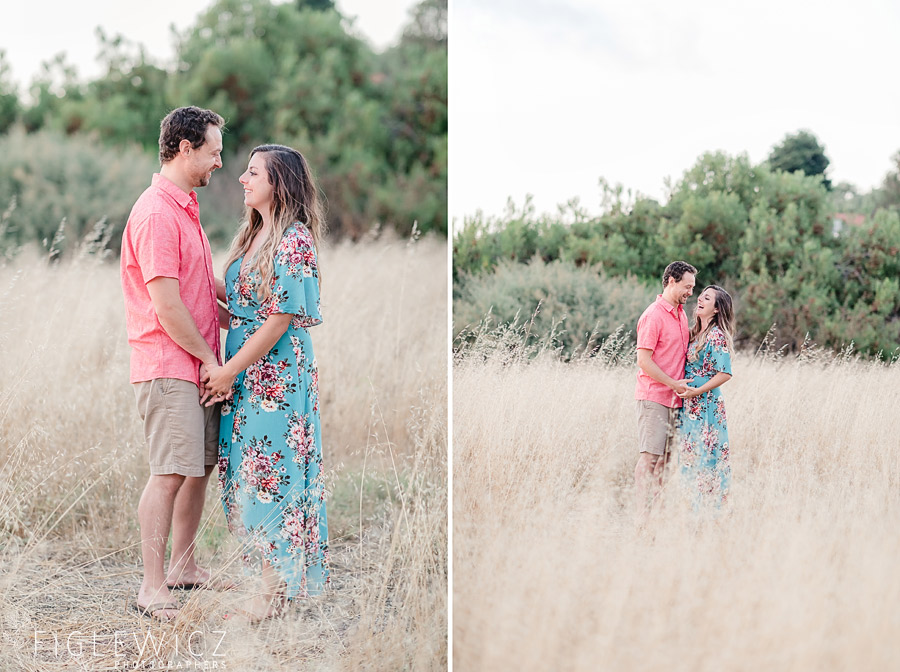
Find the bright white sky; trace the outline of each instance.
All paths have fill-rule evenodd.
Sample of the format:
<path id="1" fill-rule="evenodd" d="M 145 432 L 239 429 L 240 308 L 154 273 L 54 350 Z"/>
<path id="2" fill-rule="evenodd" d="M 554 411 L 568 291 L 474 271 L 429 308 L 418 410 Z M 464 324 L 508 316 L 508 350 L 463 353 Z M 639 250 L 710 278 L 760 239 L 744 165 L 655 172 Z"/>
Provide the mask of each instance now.
<path id="1" fill-rule="evenodd" d="M 95 60 L 99 49 L 95 31 L 99 24 L 110 37 L 120 33 L 132 42 L 144 45 L 149 55 L 162 63 L 171 61 L 174 56 L 174 44 L 170 29 L 173 23 L 180 32 L 191 26 L 201 12 L 214 4 L 212 0 L 155 0 L 151 2 L 134 2 L 122 0 L 80 0 L 73 2 L 38 0 L 16 0 L 4 3 L 0 27 L 0 49 L 5 50 L 15 80 L 23 91 L 40 68 L 40 64 L 61 52 L 66 52 L 69 62 L 76 64 L 80 76 L 88 78 L 102 74 Z M 396 41 L 408 18 L 408 10 L 417 4 L 416 0 L 336 0 L 336 6 L 346 18 L 356 17 L 354 27 L 379 51 Z"/>
<path id="2" fill-rule="evenodd" d="M 900 87 L 896 86 L 897 41 L 900 30 L 900 4 L 890 0 L 863 0 L 809 3 L 803 0 L 681 0 L 452 0 L 450 18 L 450 212 L 457 223 L 480 208 L 489 214 L 501 214 L 509 196 L 519 205 L 530 192 L 539 211 L 555 211 L 556 206 L 577 195 L 590 212 L 600 212 L 599 176 L 662 200 L 666 175 L 678 180 L 704 151 L 747 152 L 752 162 L 761 162 L 784 136 L 805 127 L 816 135 L 831 161 L 828 176 L 835 182 L 848 181 L 865 190 L 879 185 L 891 166 L 890 157 L 900 149 Z"/>

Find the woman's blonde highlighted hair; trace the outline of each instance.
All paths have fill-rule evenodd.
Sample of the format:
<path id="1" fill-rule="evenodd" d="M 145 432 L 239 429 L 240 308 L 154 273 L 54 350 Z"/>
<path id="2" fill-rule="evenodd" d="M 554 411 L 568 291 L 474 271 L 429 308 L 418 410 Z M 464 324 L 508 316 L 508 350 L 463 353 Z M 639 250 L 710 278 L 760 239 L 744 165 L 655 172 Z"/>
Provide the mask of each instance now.
<path id="1" fill-rule="evenodd" d="M 317 187 L 307 161 L 299 151 L 283 145 L 268 144 L 256 147 L 250 153 L 248 159 L 257 154 L 262 155 L 269 184 L 273 186 L 272 199 L 272 226 L 264 240 L 251 259 L 246 261 L 246 275 L 251 277 L 255 271 L 259 274 L 256 290 L 259 301 L 264 301 L 271 296 L 271 284 L 274 273 L 274 256 L 285 232 L 294 223 L 302 223 L 309 229 L 318 256 L 319 244 L 325 232 L 325 219 Z M 225 264 L 226 273 L 232 263 L 246 254 L 256 234 L 262 229 L 263 221 L 261 214 L 255 208 L 247 207 L 244 220 L 231 244 Z"/>

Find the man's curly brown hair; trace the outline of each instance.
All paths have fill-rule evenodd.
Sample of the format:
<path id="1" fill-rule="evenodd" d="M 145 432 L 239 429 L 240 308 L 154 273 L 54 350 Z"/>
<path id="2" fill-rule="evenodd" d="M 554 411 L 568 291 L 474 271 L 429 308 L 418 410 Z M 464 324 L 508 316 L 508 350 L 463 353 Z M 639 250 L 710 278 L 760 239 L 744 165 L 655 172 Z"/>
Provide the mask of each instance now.
<path id="1" fill-rule="evenodd" d="M 160 162 L 164 164 L 175 158 L 179 152 L 179 145 L 182 140 L 187 139 L 195 150 L 200 147 L 206 142 L 206 133 L 209 126 L 214 125 L 221 130 L 224 126 L 224 119 L 213 111 L 192 106 L 173 109 L 162 121 L 160 126 L 159 147 L 159 154 Z"/>
<path id="2" fill-rule="evenodd" d="M 676 282 L 680 282 L 685 273 L 697 274 L 697 269 L 687 262 L 681 261 L 674 261 L 667 266 L 664 272 L 662 280 L 663 288 L 667 287 L 669 278 L 673 278 Z"/>

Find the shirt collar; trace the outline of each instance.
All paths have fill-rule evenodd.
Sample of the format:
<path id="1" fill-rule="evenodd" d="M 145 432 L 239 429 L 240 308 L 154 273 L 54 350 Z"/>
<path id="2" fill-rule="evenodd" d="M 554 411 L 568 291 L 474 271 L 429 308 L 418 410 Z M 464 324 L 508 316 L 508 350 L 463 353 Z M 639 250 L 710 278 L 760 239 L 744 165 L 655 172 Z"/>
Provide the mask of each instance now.
<path id="1" fill-rule="evenodd" d="M 154 173 L 151 185 L 156 186 L 169 195 L 183 208 L 189 211 L 193 210 L 196 215 L 198 210 L 198 204 L 196 191 L 192 190 L 189 195 L 173 182 L 159 173 Z"/>
<path id="2" fill-rule="evenodd" d="M 684 311 L 681 305 L 673 306 L 666 300 L 663 297 L 661 293 L 657 295 L 656 303 L 659 304 L 666 310 L 670 313 L 677 316 L 676 313 L 680 313 Z"/>

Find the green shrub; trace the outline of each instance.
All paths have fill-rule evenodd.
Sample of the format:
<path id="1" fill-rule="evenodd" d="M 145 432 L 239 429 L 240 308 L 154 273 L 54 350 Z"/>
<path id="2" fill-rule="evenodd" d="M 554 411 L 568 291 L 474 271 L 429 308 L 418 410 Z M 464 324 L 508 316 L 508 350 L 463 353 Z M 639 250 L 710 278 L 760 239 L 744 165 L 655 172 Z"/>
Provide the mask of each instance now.
<path id="1" fill-rule="evenodd" d="M 495 325 L 527 324 L 530 337 L 539 341 L 550 340 L 567 355 L 574 355 L 591 348 L 624 325 L 627 331 L 633 332 L 640 314 L 655 298 L 657 290 L 629 276 L 612 277 L 599 272 L 597 267 L 577 266 L 569 261 L 561 260 L 545 263 L 537 257 L 526 265 L 502 260 L 491 274 L 464 275 L 459 282 L 453 308 L 454 324 L 454 338 L 467 337 L 487 318 Z"/>
<path id="2" fill-rule="evenodd" d="M 170 108 L 191 104 L 214 109 L 226 119 L 225 153 L 239 152 L 244 163 L 248 148 L 273 141 L 298 148 L 309 160 L 327 201 L 329 228 L 333 237 L 347 236 L 356 239 L 378 225 L 408 236 L 416 222 L 417 231 L 447 233 L 447 136 L 448 131 L 446 1 L 420 3 L 414 11 L 439 19 L 424 32 L 411 23 L 391 49 L 377 54 L 333 7 L 267 0 L 216 0 L 186 29 L 176 35 L 175 60 L 158 66 L 148 61 L 142 47 L 99 31 L 101 63 L 107 74 L 84 82 L 61 54 L 32 85 L 32 102 L 24 107 L 4 103 L 3 64 L 0 60 L 0 131 L 15 114 L 29 131 L 54 129 L 68 134 L 93 133 L 95 144 L 142 145 L 150 158 L 155 154 L 160 120 Z M 211 198 L 203 209 L 213 238 L 225 231 L 232 234 L 238 215 Z"/>
<path id="3" fill-rule="evenodd" d="M 829 197 L 820 177 L 770 170 L 766 165 L 752 166 L 745 155 L 734 157 L 719 152 L 703 154 L 673 187 L 665 205 L 641 196 L 623 198 L 622 189 L 603 184 L 605 212 L 593 218 L 578 210 L 576 217 L 536 215 L 529 201 L 522 210 L 511 206 L 503 218 L 470 217 L 454 238 L 454 297 L 461 298 L 463 286 L 472 287 L 471 276 L 490 273 L 501 260 L 522 265 L 537 255 L 546 263 L 559 259 L 601 271 L 608 279 L 636 277 L 638 281 L 655 286 L 667 262 L 684 259 L 699 268 L 698 287 L 713 283 L 727 288 L 736 301 L 737 341 L 756 344 L 769 335 L 775 346 L 797 351 L 808 338 L 831 350 L 850 346 L 867 355 L 888 354 L 900 349 L 900 217 L 897 212 L 882 209 L 867 217 L 866 223 L 835 236 L 832 230 L 834 200 Z M 479 308 L 509 300 L 495 277 L 479 290 L 496 294 L 480 298 Z M 539 287 L 539 272 L 531 267 L 529 276 Z M 498 276 L 513 277 L 511 267 Z M 536 303 L 529 294 L 531 311 Z"/>
<path id="4" fill-rule="evenodd" d="M 897 211 L 881 210 L 866 225 L 851 230 L 846 236 L 841 255 L 836 265 L 836 298 L 840 306 L 824 321 L 824 335 L 819 339 L 823 342 L 848 344 L 852 341 L 858 351 L 873 353 L 893 354 L 900 345 L 900 215 Z"/>
<path id="5" fill-rule="evenodd" d="M 15 129 L 8 134 L 0 137 L 0 209 L 5 210 L 15 203 L 4 223 L 5 234 L 0 241 L 6 246 L 15 246 L 34 241 L 52 241 L 64 219 L 63 240 L 57 242 L 57 249 L 66 249 L 82 239 L 104 218 L 111 229 L 110 247 L 117 250 L 126 221 L 135 200 L 149 184 L 153 172 L 158 169 L 158 163 L 138 148 L 113 148 L 103 146 L 88 136 L 67 136 L 50 130 L 27 135 L 20 129 Z"/>
<path id="6" fill-rule="evenodd" d="M 566 251 L 573 243 L 573 229 L 591 234 L 596 225 L 579 206 L 577 202 L 572 202 L 560 207 L 556 215 L 538 215 L 529 195 L 520 209 L 510 198 L 504 215 L 499 217 L 486 216 L 480 211 L 464 218 L 462 227 L 456 233 L 453 240 L 453 278 L 455 283 L 462 275 L 489 272 L 502 260 L 517 261 L 525 263 L 537 256 L 547 262 L 566 257 L 578 263 L 594 263 L 578 254 L 571 254 Z"/>

